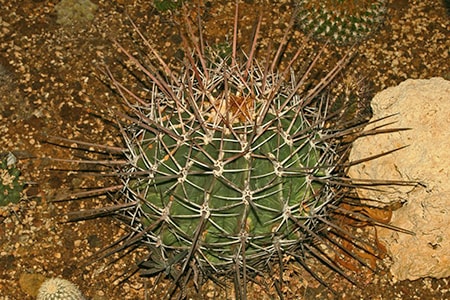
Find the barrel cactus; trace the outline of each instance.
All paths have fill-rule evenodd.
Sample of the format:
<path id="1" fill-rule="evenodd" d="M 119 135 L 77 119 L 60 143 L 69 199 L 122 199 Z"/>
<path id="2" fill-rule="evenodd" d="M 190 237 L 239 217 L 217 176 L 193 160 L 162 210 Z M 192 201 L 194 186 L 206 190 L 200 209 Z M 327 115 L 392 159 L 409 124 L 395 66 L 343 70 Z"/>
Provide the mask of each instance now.
<path id="1" fill-rule="evenodd" d="M 149 254 L 138 265 L 143 276 L 167 275 L 174 282 L 168 295 L 184 295 L 185 287 L 191 280 L 199 287 L 209 278 L 218 283 L 217 278 L 223 276 L 234 280 L 236 298 L 245 299 L 248 278 L 278 269 L 282 273 L 286 262 L 295 260 L 323 284 L 326 280 L 315 272 L 308 260 L 313 259 L 351 280 L 333 260 L 332 252 L 337 243 L 336 237 L 347 239 L 351 234 L 332 221 L 332 213 L 347 215 L 349 211 L 338 207 L 352 183 L 345 175 L 345 157 L 350 143 L 341 140 L 358 129 L 333 120 L 324 91 L 349 58 L 345 55 L 328 74 L 312 86 L 306 84 L 309 73 L 316 63 L 316 58 L 306 73 L 296 74 L 291 67 L 300 55 L 298 51 L 283 70 L 276 69 L 289 35 L 281 42 L 275 56 L 260 60 L 256 58 L 260 21 L 249 52 L 238 51 L 236 35 L 227 55 L 203 44 L 203 38 L 197 39 L 191 25 L 183 37 L 185 67 L 179 72 L 174 72 L 139 30 L 134 26 L 147 48 L 148 55 L 138 57 L 117 43 L 119 49 L 139 73 L 134 76 L 148 79 L 139 92 L 124 86 L 109 68 L 105 70 L 114 90 L 122 96 L 127 112 L 119 114 L 125 147 L 121 149 L 104 146 L 100 148 L 117 152 L 121 160 L 110 161 L 121 184 L 109 189 L 101 188 L 98 192 L 118 191 L 111 207 L 98 209 L 98 215 L 114 213 L 127 223 L 131 231 L 117 250 L 141 244 L 149 249 Z M 239 10 L 236 9 L 234 33 L 237 32 Z M 376 252 L 368 246 L 360 247 L 372 254 Z M 97 214 L 90 211 L 84 217 L 89 218 Z M 79 211 L 73 219 L 83 218 Z M 338 245 L 341 251 L 350 252 Z"/>
<path id="2" fill-rule="evenodd" d="M 310 34 L 315 38 L 331 40 L 339 44 L 346 44 L 355 42 L 364 38 L 377 29 L 384 19 L 387 8 L 387 0 L 365 0 L 361 1 L 357 0 L 297 0 L 299 8 L 298 17 L 298 23 L 301 29 Z"/>
<path id="3" fill-rule="evenodd" d="M 125 170 L 123 193 L 128 201 L 136 202 L 132 227 L 145 234 L 145 239 L 157 256 L 142 264 L 151 271 L 170 269 L 176 279 L 182 273 L 171 265 L 177 260 L 185 269 L 188 262 L 195 261 L 197 269 L 218 269 L 239 274 L 247 269 L 257 269 L 280 251 L 294 251 L 303 242 L 311 238 L 310 232 L 316 230 L 318 220 L 315 215 L 323 217 L 327 214 L 327 204 L 336 200 L 327 181 L 334 167 L 335 155 L 331 140 L 324 139 L 323 118 L 318 111 L 308 111 L 303 105 L 303 99 L 296 94 L 292 85 L 282 83 L 281 75 L 272 72 L 268 78 L 258 66 L 252 65 L 245 71 L 238 65 L 228 65 L 227 61 L 213 56 L 208 69 L 197 69 L 198 78 L 183 76 L 169 86 L 169 90 L 160 90 L 153 94 L 152 104 L 147 108 L 137 107 L 138 122 L 126 130 L 128 166 Z M 184 75 L 189 75 L 196 65 L 191 65 Z M 197 79 L 196 86 L 189 88 Z"/>

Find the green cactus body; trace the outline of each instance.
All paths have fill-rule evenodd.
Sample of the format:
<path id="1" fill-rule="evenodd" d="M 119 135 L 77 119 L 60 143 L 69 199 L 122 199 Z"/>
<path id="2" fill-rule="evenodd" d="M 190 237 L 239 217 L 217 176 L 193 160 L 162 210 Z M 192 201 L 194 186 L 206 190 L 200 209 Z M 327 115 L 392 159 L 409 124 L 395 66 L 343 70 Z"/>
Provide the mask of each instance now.
<path id="1" fill-rule="evenodd" d="M 302 234 L 289 218 L 291 214 L 306 224 L 311 213 L 319 208 L 324 201 L 315 197 L 322 185 L 309 179 L 323 174 L 319 167 L 320 146 L 314 144 L 318 137 L 317 133 L 309 127 L 302 114 L 293 106 L 288 106 L 278 115 L 268 112 L 260 125 L 255 125 L 259 121 L 229 123 L 234 114 L 217 115 L 210 120 L 195 119 L 194 108 L 168 105 L 164 110 L 164 116 L 152 115 L 146 116 L 157 123 L 152 130 L 144 130 L 137 135 L 135 154 L 138 158 L 136 172 L 146 175 L 131 184 L 131 189 L 143 197 L 141 221 L 146 228 L 162 220 L 161 224 L 150 232 L 152 240 L 160 241 L 163 249 L 180 251 L 190 248 L 199 234 L 199 247 L 211 263 L 231 263 L 237 254 L 241 234 L 249 239 L 246 253 L 247 261 L 253 257 L 257 258 L 262 248 L 269 249 L 275 236 L 290 244 L 302 238 Z M 276 111 L 285 98 L 280 96 L 272 102 L 270 111 Z M 266 102 L 252 103 L 258 115 L 262 115 Z M 212 109 L 209 104 L 204 104 L 205 108 L 199 109 L 206 115 L 204 110 Z M 160 126 L 167 134 L 157 133 Z"/>
<path id="2" fill-rule="evenodd" d="M 328 0 L 324 1 L 310 0 L 298 0 L 299 11 L 298 16 L 298 23 L 302 30 L 319 39 L 330 39 L 338 44 L 346 44 L 355 42 L 366 37 L 380 25 L 384 18 L 387 4 L 387 0 L 367 0 L 363 1 L 353 0 Z"/>

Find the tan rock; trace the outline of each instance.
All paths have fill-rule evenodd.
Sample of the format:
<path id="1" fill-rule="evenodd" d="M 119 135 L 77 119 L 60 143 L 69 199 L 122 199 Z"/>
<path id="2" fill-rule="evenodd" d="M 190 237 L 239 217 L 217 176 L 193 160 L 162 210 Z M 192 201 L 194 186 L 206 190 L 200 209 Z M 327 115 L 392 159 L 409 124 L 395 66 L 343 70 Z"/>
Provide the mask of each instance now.
<path id="1" fill-rule="evenodd" d="M 393 186 L 377 190 L 357 190 L 360 197 L 369 198 L 385 203 L 401 201 L 406 204 L 394 213 L 390 224 L 415 232 L 415 236 L 384 229 L 379 230 L 379 237 L 386 245 L 392 259 L 391 271 L 395 280 L 415 279 L 423 277 L 441 278 L 450 276 L 450 82 L 441 78 L 434 78 L 427 80 L 407 80 L 398 86 L 389 88 L 376 95 L 372 102 L 373 120 L 394 115 L 386 120 L 368 126 L 366 130 L 390 121 L 396 121 L 385 128 L 411 128 L 411 130 L 364 137 L 355 142 L 350 157 L 352 161 L 407 145 L 408 147 L 377 159 L 353 167 L 348 171 L 351 178 L 404 180 L 421 182 L 416 186 Z"/>

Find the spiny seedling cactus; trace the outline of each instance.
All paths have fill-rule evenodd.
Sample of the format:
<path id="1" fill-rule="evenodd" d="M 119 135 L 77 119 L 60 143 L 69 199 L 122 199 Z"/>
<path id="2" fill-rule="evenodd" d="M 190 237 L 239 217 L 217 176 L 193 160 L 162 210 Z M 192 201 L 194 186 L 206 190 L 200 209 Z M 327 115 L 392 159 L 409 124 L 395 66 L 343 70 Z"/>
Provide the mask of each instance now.
<path id="1" fill-rule="evenodd" d="M 5 155 L 1 155 L 0 172 L 0 206 L 4 206 L 10 203 L 18 203 L 21 198 L 21 194 L 24 188 L 24 184 L 20 178 L 20 171 L 15 165 L 17 160 L 13 154 L 9 152 L 9 153 Z"/>
<path id="2" fill-rule="evenodd" d="M 354 42 L 364 38 L 379 27 L 384 18 L 386 12 L 387 0 L 296 0 L 299 8 L 298 19 L 298 23 L 301 29 L 315 38 L 329 40 L 333 41 L 338 44 L 346 44 Z"/>
<path id="3" fill-rule="evenodd" d="M 105 72 L 127 106 L 127 113 L 118 113 L 125 146 L 121 149 L 98 145 L 98 149 L 106 149 L 109 155 L 115 151 L 119 158 L 109 162 L 120 182 L 118 186 L 93 190 L 90 194 L 118 191 L 113 206 L 74 215 L 73 220 L 114 213 L 128 224 L 131 232 L 111 253 L 141 244 L 149 249 L 149 254 L 138 265 L 143 276 L 166 276 L 174 282 L 167 294 L 184 297 L 185 287 L 191 280 L 199 287 L 209 278 L 218 283 L 221 276 L 234 280 L 236 298 L 245 299 L 247 294 L 247 282 L 261 274 L 274 274 L 275 269 L 279 270 L 278 279 L 273 279 L 280 293 L 284 267 L 294 260 L 323 284 L 327 284 L 326 279 L 313 269 L 312 259 L 351 280 L 334 260 L 334 253 L 344 253 L 366 265 L 364 261 L 340 244 L 339 240 L 351 241 L 359 249 L 376 256 L 376 248 L 366 244 L 333 221 L 333 214 L 344 216 L 352 215 L 352 219 L 375 222 L 367 217 L 339 206 L 355 183 L 345 176 L 345 158 L 349 145 L 342 138 L 356 133 L 362 124 L 351 127 L 333 120 L 324 91 L 346 63 L 347 55 L 315 85 L 309 87 L 307 78 L 319 58 L 320 52 L 304 74 L 295 74 L 292 67 L 300 54 L 300 49 L 282 71 L 277 68 L 294 22 L 294 17 L 274 57 L 259 60 L 255 59 L 261 20 L 257 24 L 250 51 L 241 53 L 237 46 L 239 12 L 237 0 L 231 54 L 226 56 L 203 44 L 203 37 L 198 39 L 186 17 L 187 34 L 182 35 L 185 54 L 185 68 L 179 73 L 174 73 L 151 44 L 135 26 L 149 53 L 138 58 L 117 43 L 118 48 L 137 69 L 148 81 L 140 92 L 125 87 L 107 68 Z M 355 206 L 354 196 L 345 200 Z M 77 142 L 92 148 L 92 143 Z M 104 166 L 106 162 L 102 160 L 99 165 Z"/>
<path id="4" fill-rule="evenodd" d="M 36 300 L 83 300 L 85 299 L 83 295 L 76 285 L 67 280 L 59 278 L 49 278 L 40 286 Z"/>

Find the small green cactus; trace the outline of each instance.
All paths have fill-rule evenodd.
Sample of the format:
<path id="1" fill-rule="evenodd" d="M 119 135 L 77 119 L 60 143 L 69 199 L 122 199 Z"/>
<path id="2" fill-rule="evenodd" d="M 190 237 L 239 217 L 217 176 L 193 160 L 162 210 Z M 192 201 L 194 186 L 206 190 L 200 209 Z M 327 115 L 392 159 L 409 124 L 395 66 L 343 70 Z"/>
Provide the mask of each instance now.
<path id="1" fill-rule="evenodd" d="M 52 278 L 46 280 L 41 286 L 38 293 L 36 300 L 83 300 L 85 299 L 83 295 L 76 285 L 67 280 L 59 278 Z"/>
<path id="2" fill-rule="evenodd" d="M 0 206 L 5 206 L 9 203 L 18 203 L 21 198 L 21 194 L 24 188 L 24 184 L 20 178 L 20 170 L 15 167 L 16 160 L 15 156 L 10 152 L 1 160 L 0 169 Z"/>
<path id="3" fill-rule="evenodd" d="M 383 20 L 386 12 L 387 0 L 365 0 L 361 1 L 357 0 L 298 0 L 299 11 L 298 16 L 298 23 L 301 29 L 307 33 L 310 33 L 314 38 L 331 40 L 338 44 L 348 44 L 363 39 L 376 29 Z"/>

